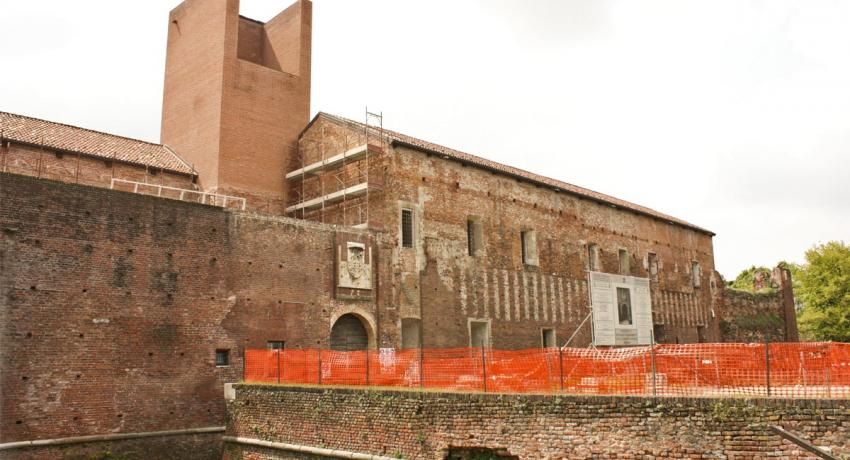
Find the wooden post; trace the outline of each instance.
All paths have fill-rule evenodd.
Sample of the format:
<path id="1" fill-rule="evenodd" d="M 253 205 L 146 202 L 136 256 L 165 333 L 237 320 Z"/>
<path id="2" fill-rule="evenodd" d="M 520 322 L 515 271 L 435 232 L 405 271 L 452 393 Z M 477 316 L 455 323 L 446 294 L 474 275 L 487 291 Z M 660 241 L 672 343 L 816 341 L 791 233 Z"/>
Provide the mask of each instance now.
<path id="1" fill-rule="evenodd" d="M 765 348 L 766 370 L 766 392 L 768 397 L 772 396 L 771 395 L 770 368 L 770 352 L 769 348 L 770 344 L 769 339 L 765 339 Z"/>
<path id="2" fill-rule="evenodd" d="M 654 335 L 654 331 L 650 331 L 651 343 L 651 357 L 652 379 L 652 385 L 653 397 L 657 396 L 657 384 L 656 363 Z"/>
<path id="3" fill-rule="evenodd" d="M 560 390 L 562 393 L 564 389 L 563 374 L 563 349 L 560 347 L 558 348 L 559 352 L 559 384 Z"/>
<path id="4" fill-rule="evenodd" d="M 486 361 L 486 355 L 484 343 L 482 340 L 481 349 L 482 364 L 483 384 L 483 389 L 486 394 L 487 391 L 487 384 Z"/>
<path id="5" fill-rule="evenodd" d="M 277 383 L 280 384 L 281 382 L 281 350 L 277 348 Z"/>
<path id="6" fill-rule="evenodd" d="M 828 398 L 832 399 L 831 376 L 831 368 L 830 349 L 833 342 L 828 342 L 826 345 L 826 352 L 825 350 L 826 358 L 826 364 L 827 362 L 826 370 L 827 390 L 827 394 Z"/>
<path id="7" fill-rule="evenodd" d="M 247 366 L 246 359 L 246 350 L 243 346 L 242 351 L 242 360 L 243 364 L 242 381 L 244 382 L 246 378 L 246 364 Z"/>
<path id="8" fill-rule="evenodd" d="M 424 359 L 423 355 L 424 351 L 420 344 L 419 353 L 419 384 L 420 388 L 424 388 Z"/>
<path id="9" fill-rule="evenodd" d="M 369 383 L 369 351 L 368 346 L 365 351 L 365 383 L 368 387 Z"/>
<path id="10" fill-rule="evenodd" d="M 318 350 L 318 384 L 321 385 L 322 383 L 322 350 L 320 347 Z"/>

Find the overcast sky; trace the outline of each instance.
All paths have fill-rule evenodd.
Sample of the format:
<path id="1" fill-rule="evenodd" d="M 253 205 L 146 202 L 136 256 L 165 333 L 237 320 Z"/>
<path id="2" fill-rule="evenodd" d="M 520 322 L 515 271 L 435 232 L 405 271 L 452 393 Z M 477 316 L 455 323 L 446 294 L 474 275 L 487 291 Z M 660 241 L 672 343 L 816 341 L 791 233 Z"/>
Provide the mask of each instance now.
<path id="1" fill-rule="evenodd" d="M 819 241 L 850 240 L 850 1 L 826 0 L 668 0 L 477 0 L 382 1 L 376 0 L 314 0 L 312 108 L 362 120 L 365 106 L 384 113 L 385 127 L 642 204 L 717 232 L 714 242 L 717 269 L 728 279 L 752 264 L 772 266 L 780 260 L 802 261 L 804 251 Z M 5 0 L 0 3 L 0 109 L 158 142 L 168 13 L 178 0 L 115 1 L 111 0 Z M 287 0 L 242 0 L 242 14 L 264 21 L 291 3 Z"/>

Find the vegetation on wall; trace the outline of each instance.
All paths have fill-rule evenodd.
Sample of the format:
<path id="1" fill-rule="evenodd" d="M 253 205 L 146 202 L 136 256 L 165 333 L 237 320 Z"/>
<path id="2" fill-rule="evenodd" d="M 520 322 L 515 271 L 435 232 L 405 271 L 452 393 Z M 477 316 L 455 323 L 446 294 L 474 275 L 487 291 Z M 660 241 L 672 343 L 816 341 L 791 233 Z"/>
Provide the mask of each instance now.
<path id="1" fill-rule="evenodd" d="M 776 291 L 778 287 L 771 279 L 771 270 L 766 267 L 760 266 L 753 266 L 741 272 L 733 281 L 727 282 L 727 286 L 733 289 L 749 292 L 767 293 L 771 293 Z M 755 279 L 757 275 L 762 276 L 764 281 L 764 287 L 758 290 L 755 289 Z"/>
<path id="2" fill-rule="evenodd" d="M 825 244 L 817 245 L 805 253 L 806 262 L 792 271 L 792 277 L 796 275 L 794 286 L 795 296 L 803 305 L 798 317 L 798 322 L 802 336 L 808 340 L 826 340 L 850 342 L 850 245 L 835 240 Z"/>

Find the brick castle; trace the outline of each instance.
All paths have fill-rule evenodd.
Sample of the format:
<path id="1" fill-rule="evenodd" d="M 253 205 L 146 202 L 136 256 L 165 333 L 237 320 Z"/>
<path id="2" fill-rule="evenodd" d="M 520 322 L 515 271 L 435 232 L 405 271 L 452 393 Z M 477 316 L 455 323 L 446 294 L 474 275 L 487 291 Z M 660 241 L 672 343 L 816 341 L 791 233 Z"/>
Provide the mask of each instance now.
<path id="1" fill-rule="evenodd" d="M 508 349 L 591 344 L 588 271 L 645 279 L 650 288 L 652 335 L 659 343 L 780 340 L 798 340 L 788 271 L 775 269 L 779 293 L 758 296 L 728 291 L 714 266 L 711 231 L 643 206 L 385 129 L 382 118 L 368 115 L 361 122 L 321 112 L 310 120 L 312 4 L 301 0 L 264 24 L 239 15 L 239 0 L 186 0 L 170 13 L 160 145 L 0 111 L 0 327 L 0 444 L 106 433 L 150 433 L 221 426 L 224 416 L 222 384 L 240 379 L 241 351 L 249 347 L 342 349 L 487 346 Z M 154 440 L 146 447 L 185 456 L 215 456 L 214 431 Z M 62 455 L 60 451 L 8 450 L 11 459 Z"/>

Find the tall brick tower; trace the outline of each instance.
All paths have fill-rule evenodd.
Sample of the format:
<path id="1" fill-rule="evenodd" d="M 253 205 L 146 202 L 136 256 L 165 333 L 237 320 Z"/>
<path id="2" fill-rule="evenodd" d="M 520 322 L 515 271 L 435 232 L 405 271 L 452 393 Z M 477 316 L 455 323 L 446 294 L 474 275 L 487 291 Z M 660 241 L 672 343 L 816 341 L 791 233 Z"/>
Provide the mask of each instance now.
<path id="1" fill-rule="evenodd" d="M 272 212 L 280 212 L 285 194 L 284 175 L 294 156 L 298 135 L 308 122 L 310 106 L 312 3 L 308 0 L 299 0 L 265 24 L 239 15 L 239 0 L 186 0 L 170 12 L 160 141 L 179 153 L 196 168 L 203 190 L 246 197 L 250 207 L 268 208 Z"/>

